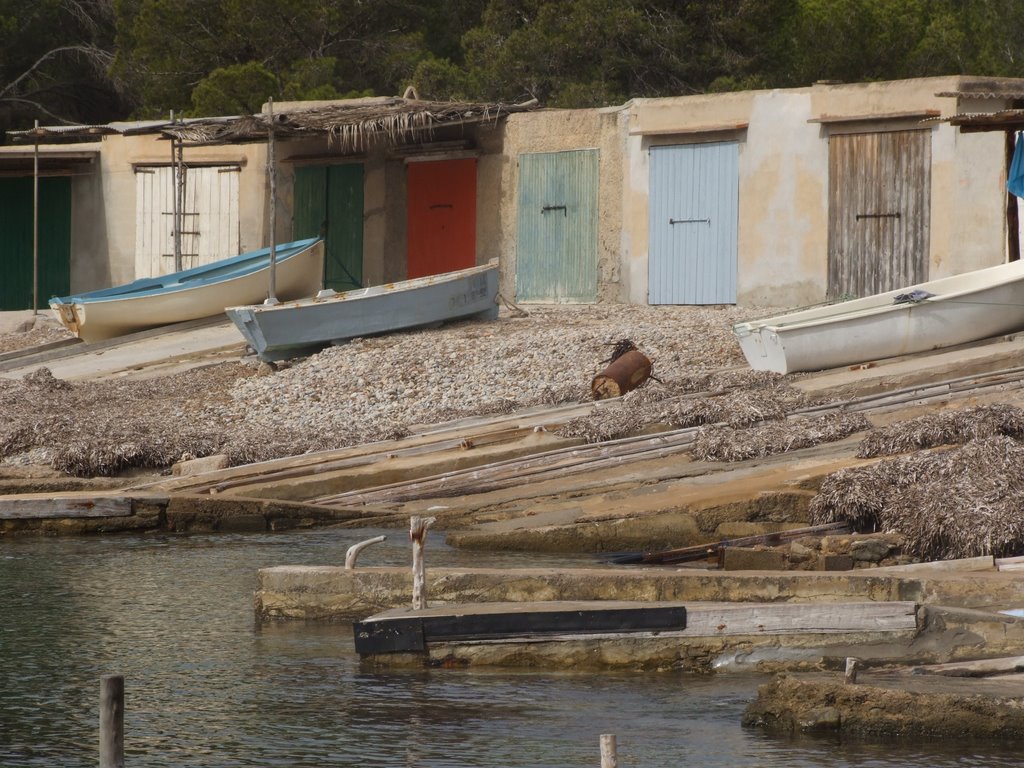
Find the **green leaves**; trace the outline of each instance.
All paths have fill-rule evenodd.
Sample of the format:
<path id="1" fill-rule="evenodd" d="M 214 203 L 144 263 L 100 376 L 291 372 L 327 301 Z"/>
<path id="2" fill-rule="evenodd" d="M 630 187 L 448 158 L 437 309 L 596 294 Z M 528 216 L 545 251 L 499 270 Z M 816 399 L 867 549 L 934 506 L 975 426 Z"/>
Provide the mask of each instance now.
<path id="1" fill-rule="evenodd" d="M 618 104 L 632 98 L 757 88 L 803 86 L 824 78 L 848 82 L 963 73 L 1024 77 L 1024 4 L 1018 0 L 569 0 L 32 0 L 0 0 L 0 96 L 21 128 L 34 117 L 99 122 L 125 116 L 165 117 L 171 108 L 180 114 L 209 115 L 254 111 L 267 99 L 333 99 L 349 94 L 400 94 L 411 84 L 423 98 L 513 101 L 535 97 L 547 106 L 584 107 Z"/>

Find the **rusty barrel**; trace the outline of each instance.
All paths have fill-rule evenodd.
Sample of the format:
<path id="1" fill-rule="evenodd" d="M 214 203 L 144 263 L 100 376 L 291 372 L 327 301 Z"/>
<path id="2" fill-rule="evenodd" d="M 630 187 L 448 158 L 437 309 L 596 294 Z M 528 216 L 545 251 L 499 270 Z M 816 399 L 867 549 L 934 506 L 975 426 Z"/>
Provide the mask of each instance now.
<path id="1" fill-rule="evenodd" d="M 592 380 L 591 388 L 593 399 L 598 400 L 621 396 L 644 384 L 651 375 L 652 363 L 648 357 L 638 350 L 632 350 L 620 356 L 612 362 Z"/>

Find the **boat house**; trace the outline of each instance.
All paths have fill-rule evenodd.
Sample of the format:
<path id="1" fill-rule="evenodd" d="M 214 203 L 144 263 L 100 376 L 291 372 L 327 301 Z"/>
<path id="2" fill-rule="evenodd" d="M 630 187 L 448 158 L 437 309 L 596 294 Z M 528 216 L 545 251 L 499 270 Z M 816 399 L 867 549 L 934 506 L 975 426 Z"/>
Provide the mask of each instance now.
<path id="1" fill-rule="evenodd" d="M 1017 200 L 1005 188 L 1017 130 L 1024 128 L 1024 80 L 953 76 L 858 84 L 821 83 L 798 88 L 634 100 L 614 108 L 563 110 L 524 105 L 439 103 L 399 97 L 274 104 L 255 116 L 37 129 L 11 134 L 18 144 L 0 147 L 0 258 L 6 278 L 0 286 L 0 310 L 33 306 L 32 177 L 39 174 L 38 306 L 52 295 L 84 291 L 174 271 L 174 211 L 180 212 L 180 262 L 185 268 L 249 250 L 277 243 L 323 234 L 327 245 L 325 283 L 339 291 L 500 260 L 502 297 L 520 302 L 601 302 L 794 306 L 863 295 L 989 266 L 1019 257 Z"/>
<path id="2" fill-rule="evenodd" d="M 856 84 L 821 83 L 802 88 L 634 100 L 620 107 L 594 110 L 546 110 L 511 116 L 504 131 L 507 162 L 502 207 L 507 211 L 502 248 L 503 269 L 520 301 L 610 301 L 657 304 L 734 304 L 764 306 L 797 306 L 874 293 L 1018 259 L 1016 201 L 1005 190 L 1013 132 L 1024 127 L 1024 113 L 1009 108 L 1024 103 L 1024 80 L 994 80 L 958 76 Z M 966 132 L 984 118 L 995 131 Z"/>

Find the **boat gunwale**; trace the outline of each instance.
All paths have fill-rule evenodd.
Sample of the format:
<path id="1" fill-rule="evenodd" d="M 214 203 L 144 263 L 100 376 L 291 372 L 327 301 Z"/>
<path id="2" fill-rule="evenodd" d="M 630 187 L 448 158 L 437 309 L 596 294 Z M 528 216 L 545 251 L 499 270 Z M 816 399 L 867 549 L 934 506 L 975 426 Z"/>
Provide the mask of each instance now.
<path id="1" fill-rule="evenodd" d="M 179 293 L 185 291 L 217 286 L 225 282 L 255 275 L 269 268 L 269 246 L 156 278 L 144 278 L 126 284 L 84 293 L 51 298 L 48 303 L 51 309 L 58 312 L 60 307 L 71 307 L 99 303 L 112 303 Z M 280 263 L 307 252 L 323 240 L 318 237 L 295 241 L 277 246 L 284 254 L 275 253 L 275 262 Z M 240 265 L 251 260 L 253 264 L 233 270 L 226 270 L 223 275 L 205 280 L 195 279 L 203 274 L 235 265 Z M 139 285 L 138 289 L 130 291 L 126 290 L 134 285 Z M 147 283 L 151 283 L 151 287 L 141 287 Z M 167 278 L 177 278 L 172 282 Z"/>
<path id="2" fill-rule="evenodd" d="M 734 324 L 733 331 L 738 337 L 744 337 L 765 331 L 776 333 L 834 323 L 838 324 L 892 312 L 909 312 L 915 308 L 952 303 L 963 296 L 982 294 L 1024 281 L 1024 261 L 1002 264 L 907 287 L 844 302 L 823 306 L 836 308 L 835 313 L 821 313 L 813 317 L 801 319 L 798 315 L 818 311 L 817 307 L 781 315 Z M 891 300 L 900 294 L 954 282 L 961 278 L 995 270 L 1021 272 L 1017 277 L 927 297 L 921 300 L 895 304 Z M 866 301 L 877 300 L 868 306 L 839 311 L 846 304 Z M 795 321 L 785 322 L 786 317 L 796 317 Z"/>
<path id="3" fill-rule="evenodd" d="M 449 283 L 499 269 L 499 265 L 489 263 L 459 270 L 420 277 L 402 281 L 398 281 L 335 293 L 331 295 L 306 298 L 269 305 L 240 305 L 226 308 L 224 312 L 239 311 L 248 311 L 260 313 L 286 309 L 299 309 L 324 305 L 336 302 L 350 302 L 398 294 L 427 287 Z"/>

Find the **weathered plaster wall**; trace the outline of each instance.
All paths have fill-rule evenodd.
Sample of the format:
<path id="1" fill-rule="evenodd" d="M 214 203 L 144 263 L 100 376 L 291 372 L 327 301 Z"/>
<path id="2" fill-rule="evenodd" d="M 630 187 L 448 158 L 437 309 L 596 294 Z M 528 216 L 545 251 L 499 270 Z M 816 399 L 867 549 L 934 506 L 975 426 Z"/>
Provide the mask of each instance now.
<path id="1" fill-rule="evenodd" d="M 621 108 L 575 110 L 542 110 L 511 115 L 506 123 L 501 183 L 500 240 L 501 279 L 499 289 L 503 296 L 515 297 L 517 199 L 518 195 L 518 158 L 520 154 L 591 149 L 599 150 L 598 229 L 598 302 L 625 301 L 620 280 L 622 241 L 622 192 L 624 175 L 623 162 L 623 134 L 620 120 Z"/>
<path id="2" fill-rule="evenodd" d="M 627 183 L 623 200 L 622 258 L 626 301 L 647 303 L 649 150 L 652 145 L 716 141 L 739 141 L 738 305 L 796 306 L 824 301 L 827 288 L 829 139 L 832 134 L 901 129 L 920 129 L 926 112 L 945 118 L 961 110 L 991 111 L 992 103 L 958 105 L 956 99 L 935 94 L 960 90 L 963 79 L 954 77 L 845 85 L 817 85 L 806 88 L 631 101 L 626 144 Z M 1004 150 L 1002 133 L 963 133 L 944 122 L 927 127 L 932 139 L 932 166 L 929 258 L 931 279 L 1002 263 L 1005 258 Z"/>
<path id="3" fill-rule="evenodd" d="M 94 175 L 75 177 L 72 187 L 72 291 L 77 292 L 131 281 L 137 277 L 135 258 L 136 216 L 136 166 L 169 165 L 171 144 L 154 136 L 108 136 L 100 144 L 99 164 Z M 264 245 L 266 235 L 264 229 L 266 202 L 265 149 L 263 145 L 242 145 L 238 146 L 185 148 L 185 162 L 211 162 L 240 165 L 239 191 L 240 243 L 242 252 Z"/>

